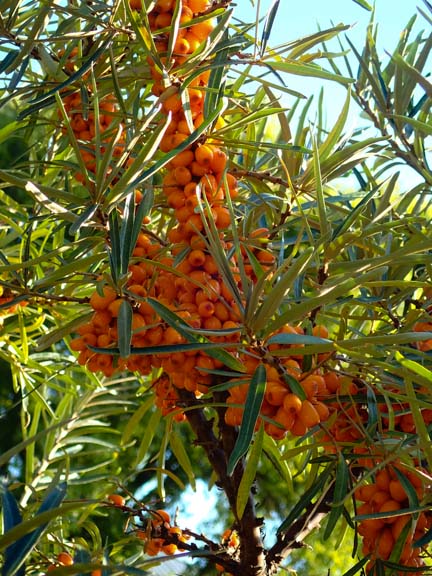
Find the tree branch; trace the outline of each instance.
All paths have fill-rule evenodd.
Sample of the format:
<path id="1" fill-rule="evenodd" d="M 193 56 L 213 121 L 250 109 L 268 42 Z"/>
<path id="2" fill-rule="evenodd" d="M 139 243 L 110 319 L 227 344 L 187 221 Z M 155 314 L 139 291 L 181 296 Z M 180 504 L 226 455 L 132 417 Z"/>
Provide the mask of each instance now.
<path id="1" fill-rule="evenodd" d="M 219 428 L 221 439 L 217 438 L 213 431 L 212 422 L 205 417 L 202 407 L 185 411 L 190 425 L 197 438 L 198 443 L 202 446 L 205 451 L 210 464 L 218 477 L 218 484 L 224 491 L 227 497 L 231 511 L 236 519 L 236 526 L 240 539 L 240 561 L 238 569 L 229 569 L 234 576 L 265 576 L 265 559 L 260 530 L 263 521 L 256 517 L 252 493 L 248 498 L 243 515 L 239 518 L 237 512 L 237 501 L 238 491 L 244 471 L 244 464 L 243 459 L 239 462 L 232 476 L 227 475 L 227 463 L 235 443 L 237 435 L 236 429 L 225 424 L 223 408 L 217 409 L 219 420 Z M 178 390 L 180 399 L 187 406 L 196 406 L 196 399 L 194 395 L 184 390 Z M 226 400 L 224 393 L 216 393 L 215 400 L 220 403 Z"/>

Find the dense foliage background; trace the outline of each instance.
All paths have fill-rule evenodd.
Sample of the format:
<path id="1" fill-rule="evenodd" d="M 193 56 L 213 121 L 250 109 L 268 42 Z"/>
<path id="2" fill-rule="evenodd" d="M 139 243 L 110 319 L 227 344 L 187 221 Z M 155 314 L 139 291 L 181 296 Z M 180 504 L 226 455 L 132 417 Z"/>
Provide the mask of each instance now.
<path id="1" fill-rule="evenodd" d="M 0 459 L 3 531 L 0 541 L 4 574 L 63 574 L 216 574 L 216 568 L 237 575 L 303 572 L 310 574 L 409 574 L 430 567 L 432 450 L 431 445 L 432 253 L 430 152 L 432 86 L 429 79 L 432 8 L 426 1 L 404 28 L 392 54 L 378 58 L 373 11 L 363 46 L 353 45 L 344 23 L 278 46 L 271 46 L 271 29 L 281 25 L 276 1 L 261 24 L 244 22 L 232 2 L 176 2 L 123 0 L 54 2 L 0 1 L 1 81 L 0 136 Z M 193 232 L 185 240 L 176 234 L 183 200 L 166 193 L 167 177 L 180 153 L 217 147 L 227 155 L 220 204 L 198 192 Z M 226 290 L 233 326 L 182 323 L 170 289 L 188 281 L 192 238 L 216 267 L 212 277 Z M 326 391 L 307 394 L 321 410 L 319 419 L 297 433 L 277 422 L 264 391 L 277 377 L 269 368 L 278 369 L 284 391 L 305 400 L 305 378 L 318 375 Z M 166 406 L 158 386 L 171 369 L 162 359 L 186 352 L 205 358 L 200 390 L 180 388 Z M 346 86 L 346 101 L 333 126 L 325 125 L 326 95 L 300 94 L 289 88 L 292 75 L 312 77 Z M 396 510 L 361 509 L 360 487 L 374 486 L 383 471 L 390 470 L 403 491 Z M 150 556 L 150 543 L 161 537 L 156 510 L 167 510 L 187 541 L 174 540 L 179 554 Z M 157 316 L 155 323 L 180 335 L 164 353 L 139 338 L 158 326 L 134 324 L 134 315 L 143 303 Z M 115 314 L 97 317 L 99 336 L 109 324 L 110 340 L 80 341 L 108 289 L 122 305 Z M 383 532 L 399 517 L 405 518 L 399 539 L 393 534 L 389 553 L 367 549 L 366 522 Z M 204 487 L 215 514 L 188 530 L 204 504 L 196 499 Z M 140 295 L 133 289 L 146 266 L 151 287 Z M 400 559 L 414 540 L 419 561 L 415 566 Z M 349 133 L 346 121 L 353 107 L 361 117 L 357 128 Z M 194 25 L 198 40 L 193 50 L 181 42 Z M 261 544 L 267 548 L 267 564 L 251 569 L 250 556 L 262 563 Z M 190 139 L 169 140 L 170 133 L 181 134 L 176 114 Z M 191 278 L 204 292 L 210 277 Z M 248 395 L 233 397 L 239 385 L 247 386 Z M 60 560 L 65 552 L 75 559 L 72 567 Z M 411 33 L 420 20 L 423 32 Z"/>

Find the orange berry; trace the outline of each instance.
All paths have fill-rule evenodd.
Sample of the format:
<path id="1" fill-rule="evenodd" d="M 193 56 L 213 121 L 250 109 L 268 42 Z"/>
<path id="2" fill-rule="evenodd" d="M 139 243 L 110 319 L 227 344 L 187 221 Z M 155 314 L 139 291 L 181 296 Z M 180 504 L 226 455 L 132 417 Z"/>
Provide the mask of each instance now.
<path id="1" fill-rule="evenodd" d="M 329 333 L 327 328 L 325 326 L 321 325 L 317 325 L 313 327 L 312 332 L 313 336 L 319 337 L 324 339 L 328 338 Z"/>
<path id="2" fill-rule="evenodd" d="M 177 39 L 174 45 L 173 50 L 174 54 L 187 54 L 191 52 L 190 47 L 188 40 L 184 37 L 180 37 L 182 38 L 177 38 Z"/>
<path id="3" fill-rule="evenodd" d="M 108 311 L 111 313 L 114 318 L 117 318 L 119 314 L 120 307 L 123 301 L 123 299 L 122 298 L 118 298 L 109 304 L 108 309 Z"/>
<path id="4" fill-rule="evenodd" d="M 311 428 L 315 426 L 320 423 L 320 418 L 318 413 L 312 403 L 308 400 L 303 400 L 301 409 L 298 414 L 298 418 L 307 428 Z"/>
<path id="5" fill-rule="evenodd" d="M 189 0 L 189 7 L 195 15 L 196 14 L 201 13 L 206 11 L 210 8 L 212 3 L 211 0 Z"/>
<path id="6" fill-rule="evenodd" d="M 394 500 L 398 502 L 402 502 L 406 500 L 407 499 L 407 495 L 404 488 L 399 480 L 391 480 L 389 484 L 389 491 L 392 498 Z"/>
<path id="7" fill-rule="evenodd" d="M 163 338 L 164 344 L 171 345 L 178 344 L 182 342 L 183 341 L 182 337 L 175 329 L 170 326 L 164 331 Z"/>
<path id="8" fill-rule="evenodd" d="M 313 401 L 313 405 L 316 411 L 317 411 L 320 418 L 320 422 L 322 422 L 326 421 L 329 417 L 330 413 L 328 406 L 322 402 L 318 401 Z"/>
<path id="9" fill-rule="evenodd" d="M 176 93 L 169 96 L 163 101 L 162 106 L 165 112 L 170 112 L 174 114 L 182 109 L 182 102 L 180 97 L 178 93 Z"/>
<path id="10" fill-rule="evenodd" d="M 155 511 L 154 515 L 154 519 L 153 521 L 157 524 L 163 523 L 165 522 L 169 524 L 170 522 L 170 514 L 164 510 L 163 509 L 159 509 Z"/>
<path id="11" fill-rule="evenodd" d="M 199 267 L 203 266 L 206 260 L 206 256 L 204 252 L 201 250 L 196 249 L 191 251 L 188 256 L 188 260 L 190 264 L 194 267 Z"/>
<path id="12" fill-rule="evenodd" d="M 380 490 L 387 491 L 389 490 L 389 486 L 391 479 L 389 472 L 386 468 L 382 468 L 384 469 L 379 470 L 376 475 L 375 481 Z"/>
<path id="13" fill-rule="evenodd" d="M 355 494 L 356 499 L 367 503 L 378 490 L 378 488 L 376 484 L 368 484 L 360 487 L 356 489 Z"/>
<path id="14" fill-rule="evenodd" d="M 206 318 L 207 318 L 213 315 L 215 310 L 214 303 L 209 300 L 205 300 L 198 305 L 198 312 L 201 317 Z"/>
<path id="15" fill-rule="evenodd" d="M 227 155 L 221 149 L 217 147 L 213 147 L 213 157 L 210 166 L 211 170 L 215 173 L 222 173 L 225 169 L 227 162 Z"/>
<path id="16" fill-rule="evenodd" d="M 161 12 L 172 12 L 174 6 L 175 0 L 157 0 L 154 9 L 155 10 L 160 13 Z"/>
<path id="17" fill-rule="evenodd" d="M 381 513 L 392 512 L 399 510 L 400 510 L 400 503 L 394 500 L 391 500 L 391 499 L 386 502 L 379 508 L 379 512 Z M 386 523 L 390 524 L 396 521 L 398 517 L 399 516 L 393 515 L 395 516 L 390 516 L 385 518 Z"/>
<path id="18" fill-rule="evenodd" d="M 103 286 L 102 291 L 103 295 L 100 295 L 98 291 L 95 291 L 90 298 L 90 304 L 94 310 L 105 310 L 109 305 L 113 301 L 117 298 L 117 294 L 115 290 L 108 286 Z"/>
<path id="19" fill-rule="evenodd" d="M 98 330 L 105 332 L 107 327 L 111 321 L 112 317 L 111 313 L 107 310 L 101 310 L 95 312 L 92 318 L 92 322 L 94 327 Z"/>
<path id="20" fill-rule="evenodd" d="M 131 9 L 134 10 L 141 10 L 142 8 L 142 0 L 129 0 L 129 4 Z"/>
<path id="21" fill-rule="evenodd" d="M 192 25 L 191 30 L 200 41 L 205 41 L 215 27 L 215 19 L 208 19 L 198 24 Z"/>
<path id="22" fill-rule="evenodd" d="M 286 430 L 291 430 L 293 427 L 295 423 L 295 415 L 294 415 L 290 412 L 286 411 L 283 406 L 280 406 L 274 418 L 274 419 L 278 422 L 283 425 Z"/>
<path id="23" fill-rule="evenodd" d="M 161 539 L 153 539 L 149 541 L 148 541 L 145 546 L 145 553 L 150 556 L 155 556 L 160 553 L 161 550 L 163 545 L 163 540 Z"/>
<path id="24" fill-rule="evenodd" d="M 189 169 L 185 166 L 177 166 L 174 170 L 174 177 L 176 181 L 179 186 L 185 186 L 192 181 L 192 175 Z"/>
<path id="25" fill-rule="evenodd" d="M 200 164 L 195 160 L 191 163 L 190 167 L 191 171 L 194 176 L 199 178 L 204 176 L 208 173 L 208 169 L 204 166 Z"/>
<path id="26" fill-rule="evenodd" d="M 71 350 L 79 352 L 85 350 L 86 348 L 86 344 L 83 338 L 78 337 L 70 341 L 70 346 Z"/>
<path id="27" fill-rule="evenodd" d="M 214 157 L 213 148 L 207 145 L 200 145 L 195 151 L 195 158 L 198 163 L 202 166 L 208 168 L 210 167 Z"/>
<path id="28" fill-rule="evenodd" d="M 119 494 L 111 494 L 108 496 L 108 500 L 116 506 L 117 506 L 121 507 L 125 505 L 125 498 Z"/>
<path id="29" fill-rule="evenodd" d="M 380 558 L 384 559 L 388 559 L 394 547 L 395 542 L 390 528 L 385 528 L 378 537 L 378 546 L 377 551 Z"/>
<path id="30" fill-rule="evenodd" d="M 62 552 L 58 554 L 57 558 L 57 562 L 62 566 L 72 566 L 74 562 L 72 557 L 69 553 L 65 552 Z"/>
<path id="31" fill-rule="evenodd" d="M 369 501 L 374 511 L 378 511 L 382 505 L 390 499 L 389 493 L 387 491 L 381 490 L 378 489 L 371 497 Z"/>
<path id="32" fill-rule="evenodd" d="M 170 165 L 171 166 L 175 167 L 182 166 L 189 166 L 194 160 L 194 154 L 191 149 L 186 149 L 179 153 L 171 160 Z M 186 136 L 187 132 L 183 132 L 179 130 L 180 133 L 184 133 Z"/>
<path id="33" fill-rule="evenodd" d="M 305 425 L 303 421 L 298 418 L 297 417 L 291 429 L 291 433 L 295 436 L 303 436 L 307 433 L 308 429 L 309 428 Z"/>
<path id="34" fill-rule="evenodd" d="M 274 406 L 279 406 L 283 404 L 284 397 L 287 395 L 287 388 L 277 381 L 270 381 L 272 380 L 266 382 L 265 400 L 270 404 Z"/>
<path id="35" fill-rule="evenodd" d="M 168 12 L 165 12 L 158 14 L 155 20 L 155 25 L 156 29 L 165 28 L 170 26 L 172 21 L 172 14 Z"/>
<path id="36" fill-rule="evenodd" d="M 170 555 L 172 555 L 176 553 L 178 549 L 176 545 L 174 544 L 167 544 L 162 546 L 162 550 L 165 554 Z"/>
<path id="37" fill-rule="evenodd" d="M 194 53 L 199 47 L 201 43 L 201 42 L 191 31 L 187 30 L 187 31 L 184 38 L 186 39 L 189 45 L 189 53 Z"/>
<path id="38" fill-rule="evenodd" d="M 292 393 L 289 393 L 285 395 L 283 402 L 284 409 L 288 412 L 294 414 L 294 415 L 299 413 L 302 407 L 302 402 L 300 398 L 296 395 Z"/>

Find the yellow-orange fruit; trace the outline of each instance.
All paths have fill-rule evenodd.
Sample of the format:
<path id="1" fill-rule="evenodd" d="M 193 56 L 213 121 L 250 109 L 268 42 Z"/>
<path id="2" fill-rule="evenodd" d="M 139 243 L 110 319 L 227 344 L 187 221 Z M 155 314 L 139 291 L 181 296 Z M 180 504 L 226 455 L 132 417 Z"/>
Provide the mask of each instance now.
<path id="1" fill-rule="evenodd" d="M 109 305 L 113 301 L 117 298 L 117 294 L 115 290 L 107 285 L 102 288 L 102 295 L 100 295 L 98 291 L 95 291 L 90 298 L 90 304 L 94 310 L 105 310 Z"/>
<path id="2" fill-rule="evenodd" d="M 380 513 L 394 512 L 398 510 L 400 510 L 400 503 L 394 500 L 390 499 L 382 505 L 379 510 Z M 392 523 L 396 521 L 397 519 L 397 515 L 393 515 L 395 516 L 390 516 L 385 518 L 386 523 Z"/>
<path id="3" fill-rule="evenodd" d="M 206 145 L 202 145 L 197 147 L 195 151 L 195 158 L 199 165 L 210 168 L 211 164 L 213 160 L 214 156 L 213 147 Z"/>
<path id="4" fill-rule="evenodd" d="M 163 523 L 165 522 L 169 524 L 170 522 L 170 514 L 164 510 L 162 509 L 157 509 L 154 514 L 154 518 L 153 522 L 158 523 Z"/>
<path id="5" fill-rule="evenodd" d="M 284 409 L 288 412 L 294 415 L 298 414 L 300 411 L 302 407 L 302 402 L 300 398 L 296 395 L 292 393 L 289 393 L 285 395 L 283 402 Z"/>
<path id="6" fill-rule="evenodd" d="M 195 15 L 196 14 L 204 12 L 210 8 L 212 3 L 211 0 L 188 0 L 189 7 Z"/>
<path id="7" fill-rule="evenodd" d="M 122 495 L 118 494 L 111 494 L 109 495 L 108 496 L 108 500 L 115 505 L 121 507 L 125 505 L 125 499 Z"/>
<path id="8" fill-rule="evenodd" d="M 72 566 L 74 562 L 72 557 L 69 553 L 65 552 L 60 552 L 57 557 L 57 561 L 60 565 L 65 566 Z"/>
<path id="9" fill-rule="evenodd" d="M 303 400 L 301 409 L 297 417 L 307 428 L 311 428 L 315 426 L 320 423 L 320 418 L 318 413 L 313 405 L 310 401 L 306 399 L 307 400 Z"/>
<path id="10" fill-rule="evenodd" d="M 394 500 L 398 502 L 402 502 L 407 499 L 407 495 L 400 481 L 396 479 L 397 480 L 391 480 L 389 484 L 389 491 L 392 498 Z"/>

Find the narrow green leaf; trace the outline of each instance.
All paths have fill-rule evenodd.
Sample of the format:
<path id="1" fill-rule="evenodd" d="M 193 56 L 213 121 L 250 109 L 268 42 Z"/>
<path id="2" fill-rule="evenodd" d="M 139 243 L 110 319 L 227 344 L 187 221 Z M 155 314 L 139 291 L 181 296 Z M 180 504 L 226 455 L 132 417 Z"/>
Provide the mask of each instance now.
<path id="1" fill-rule="evenodd" d="M 269 61 L 265 60 L 263 64 L 265 64 L 273 69 L 278 71 L 301 76 L 312 77 L 336 81 L 345 85 L 355 82 L 353 78 L 348 78 L 328 71 L 315 64 L 299 64 L 298 62 L 288 61 L 277 61 L 273 60 Z"/>
<path id="2" fill-rule="evenodd" d="M 328 157 L 337 146 L 339 142 L 348 117 L 350 101 L 351 101 L 351 91 L 352 90 L 348 89 L 346 99 L 340 114 L 337 119 L 332 129 L 329 133 L 327 137 L 324 141 L 319 148 L 319 158 L 321 163 Z"/>
<path id="3" fill-rule="evenodd" d="M 413 541 L 413 546 L 416 547 L 426 547 L 432 540 L 432 528 L 430 528 L 425 534 L 414 542 Z"/>
<path id="4" fill-rule="evenodd" d="M 117 211 L 112 211 L 109 216 L 109 233 L 110 241 L 109 258 L 110 262 L 111 274 L 116 285 L 121 276 L 121 251 L 120 242 L 119 217 Z"/>
<path id="5" fill-rule="evenodd" d="M 256 369 L 252 377 L 250 382 L 241 424 L 237 440 L 228 461 L 227 471 L 228 475 L 232 475 L 237 464 L 241 458 L 245 455 L 249 448 L 252 439 L 264 396 L 266 383 L 266 371 L 263 364 L 259 364 Z"/>
<path id="6" fill-rule="evenodd" d="M 48 526 L 48 522 L 40 524 L 35 530 L 27 534 L 6 548 L 5 553 L 5 558 L 1 576 L 11 576 L 19 570 L 45 530 Z M 56 512 L 59 506 L 63 500 L 66 494 L 66 482 L 61 483 L 50 487 L 42 503 L 35 516 L 35 520 L 46 512 Z"/>
<path id="7" fill-rule="evenodd" d="M 99 500 L 95 501 L 85 500 L 86 501 L 67 502 L 58 507 L 41 512 L 37 514 L 29 520 L 26 520 L 13 528 L 6 533 L 0 536 L 0 550 L 3 550 L 23 538 L 23 542 L 27 536 L 32 536 L 32 541 L 34 538 L 34 532 L 42 531 L 37 536 L 36 541 L 43 532 L 50 521 L 66 515 L 70 512 L 83 507 L 87 508 L 91 504 L 99 503 Z M 41 531 L 41 527 L 44 529 Z"/>
<path id="8" fill-rule="evenodd" d="M 293 481 L 290 466 L 286 460 L 281 457 L 281 452 L 275 439 L 267 435 L 264 435 L 263 446 L 263 452 L 270 461 L 278 473 L 286 483 L 286 487 L 289 492 L 293 492 Z"/>
<path id="9" fill-rule="evenodd" d="M 17 503 L 12 493 L 6 488 L 1 488 L 2 492 L 2 507 L 3 529 L 3 534 L 19 524 L 22 520 L 21 514 Z"/>
<path id="10" fill-rule="evenodd" d="M 406 377 L 405 382 L 407 397 L 409 403 L 420 445 L 424 455 L 424 457 L 427 462 L 429 469 L 432 469 L 432 447 L 429 432 L 423 417 L 420 405 L 417 398 L 415 389 L 412 380 Z"/>
<path id="11" fill-rule="evenodd" d="M 172 431 L 169 437 L 169 443 L 171 447 L 173 453 L 179 464 L 187 476 L 193 490 L 196 490 L 195 476 L 193 468 L 189 457 L 183 441 L 179 435 Z"/>
<path id="12" fill-rule="evenodd" d="M 260 53 L 261 58 L 264 55 L 268 41 L 270 37 L 271 32 L 276 16 L 279 6 L 281 0 L 274 0 L 266 15 L 262 34 L 261 38 Z"/>
<path id="13" fill-rule="evenodd" d="M 131 305 L 128 301 L 124 299 L 120 306 L 118 318 L 118 340 L 120 357 L 125 358 L 129 356 L 131 352 L 132 328 L 132 323 L 133 313 Z"/>
<path id="14" fill-rule="evenodd" d="M 357 4 L 368 11 L 372 11 L 372 6 L 365 0 L 353 0 L 355 4 L 356 3 Z M 348 574 L 344 574 L 344 576 L 348 576 Z"/>
<path id="15" fill-rule="evenodd" d="M 89 313 L 80 315 L 72 320 L 63 324 L 58 328 L 49 332 L 50 333 L 42 335 L 36 342 L 35 352 L 40 352 L 48 349 L 54 344 L 67 337 L 72 333 L 76 331 L 76 329 L 84 323 L 90 320 L 94 312 L 89 312 Z"/>
<path id="16" fill-rule="evenodd" d="M 80 68 L 80 69 L 69 76 L 65 81 L 58 84 L 52 89 L 29 102 L 33 106 L 43 102 L 73 83 L 80 78 L 87 72 L 89 71 L 92 66 L 106 50 L 108 46 L 112 41 L 112 35 L 108 35 L 108 36 L 89 58 Z M 27 108 L 23 112 L 19 114 L 18 119 L 21 120 L 29 114 L 31 108 Z"/>
<path id="17" fill-rule="evenodd" d="M 204 103 L 204 118 L 208 118 L 214 109 L 219 107 L 224 93 L 225 81 L 225 67 L 227 59 L 229 55 L 229 49 L 225 49 L 217 53 L 214 62 L 214 66 L 211 70 L 209 79 L 208 88 L 205 94 Z M 228 29 L 225 33 L 225 38 L 228 38 Z"/>
<path id="18" fill-rule="evenodd" d="M 320 225 L 321 239 L 324 243 L 329 243 L 331 236 L 331 226 L 326 207 L 321 171 L 320 154 L 315 137 L 313 140 L 313 166 L 315 185 L 315 189 L 319 221 Z"/>
<path id="19" fill-rule="evenodd" d="M 149 449 L 153 439 L 157 431 L 159 424 L 161 420 L 161 413 L 159 410 L 155 410 L 151 415 L 147 424 L 145 430 L 143 437 L 137 452 L 134 466 L 135 468 L 142 464 L 145 459 L 149 457 Z"/>
<path id="20" fill-rule="evenodd" d="M 362 569 L 368 562 L 370 558 L 370 555 L 367 555 L 360 560 L 353 566 L 347 571 L 342 575 L 345 576 L 353 576 L 362 570 Z M 358 0 L 353 0 L 356 1 Z"/>
<path id="21" fill-rule="evenodd" d="M 70 229 L 70 234 L 73 235 L 77 234 L 80 230 L 82 226 L 84 226 L 87 222 L 93 218 L 99 207 L 95 204 L 92 204 L 85 209 L 71 226 Z"/>
<path id="22" fill-rule="evenodd" d="M 182 8 L 182 2 L 178 0 L 175 1 L 174 9 L 172 15 L 168 43 L 167 53 L 166 57 L 168 63 L 171 60 L 175 43 L 177 41 L 180 23 L 180 19 L 182 14 L 181 6 Z"/>
<path id="23" fill-rule="evenodd" d="M 291 258 L 284 262 L 276 272 L 274 276 L 277 280 L 272 289 L 267 295 L 261 306 L 257 311 L 256 315 L 252 322 L 253 330 L 258 331 L 266 327 L 269 321 L 277 311 L 286 295 L 292 287 L 297 277 L 305 271 L 314 254 L 314 248 L 310 246 L 306 248 L 300 256 L 292 262 Z"/>
<path id="24" fill-rule="evenodd" d="M 138 425 L 141 420 L 146 413 L 154 406 L 154 397 L 150 396 L 146 401 L 142 402 L 138 408 L 131 417 L 129 417 L 123 431 L 120 443 L 123 446 L 127 444 L 133 436 L 137 434 L 138 429 L 139 431 Z"/>
<path id="25" fill-rule="evenodd" d="M 328 517 L 326 526 L 323 537 L 325 541 L 331 536 L 338 520 L 343 513 L 344 505 L 344 500 L 349 490 L 349 470 L 343 454 L 339 453 L 336 469 L 336 474 L 332 508 Z"/>
<path id="26" fill-rule="evenodd" d="M 310 311 L 335 301 L 342 296 L 347 297 L 351 291 L 362 285 L 363 283 L 380 274 L 381 269 L 377 268 L 376 270 L 370 270 L 354 278 L 348 278 L 335 285 L 323 287 L 319 295 L 308 299 L 307 301 L 291 305 L 289 311 L 282 314 L 267 326 L 268 333 L 275 331 L 287 323 L 292 323 L 304 318 Z M 394 335 L 396 338 L 398 335 Z"/>
<path id="27" fill-rule="evenodd" d="M 267 341 L 267 344 L 284 344 L 288 345 L 295 344 L 299 345 L 320 344 L 325 344 L 332 343 L 332 341 L 328 339 L 305 334 L 297 334 L 281 333 L 270 337 Z"/>
<path id="28" fill-rule="evenodd" d="M 134 195 L 132 192 L 126 199 L 124 203 L 122 218 L 122 222 L 119 235 L 120 245 L 121 276 L 124 276 L 128 271 L 130 257 L 134 248 L 132 245 L 133 238 L 132 237 L 132 232 L 134 227 L 135 213 L 135 202 Z"/>
<path id="29" fill-rule="evenodd" d="M 277 534 L 280 534 L 288 530 L 292 523 L 299 518 L 304 509 L 311 503 L 316 495 L 324 490 L 324 487 L 334 467 L 332 463 L 331 465 L 327 466 L 317 479 L 314 482 L 303 494 L 291 510 L 289 514 L 278 528 Z"/>
<path id="30" fill-rule="evenodd" d="M 251 488 L 255 480 L 258 464 L 262 453 L 264 434 L 264 427 L 262 424 L 255 436 L 240 483 L 238 490 L 236 504 L 237 512 L 237 516 L 240 520 L 243 516 L 243 514 L 250 495 Z"/>

